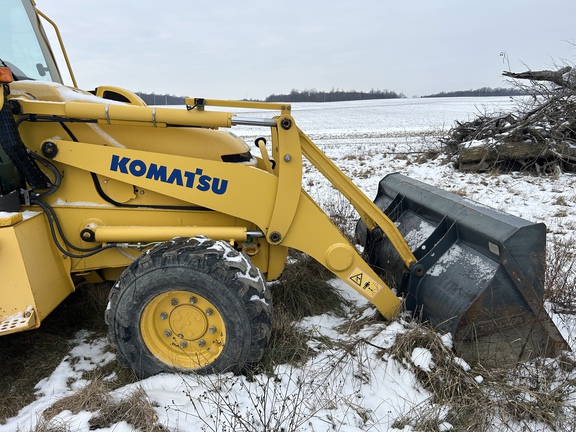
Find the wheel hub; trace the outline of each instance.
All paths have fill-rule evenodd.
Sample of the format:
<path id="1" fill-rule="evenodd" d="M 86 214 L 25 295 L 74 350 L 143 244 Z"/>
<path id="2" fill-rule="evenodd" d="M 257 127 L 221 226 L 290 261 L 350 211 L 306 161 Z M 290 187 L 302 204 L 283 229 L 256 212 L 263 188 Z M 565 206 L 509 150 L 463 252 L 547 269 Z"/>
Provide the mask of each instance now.
<path id="1" fill-rule="evenodd" d="M 169 315 L 169 324 L 172 332 L 182 339 L 190 341 L 197 340 L 205 334 L 208 328 L 208 321 L 206 315 L 196 307 L 191 305 L 183 305 L 175 308 Z"/>
<path id="2" fill-rule="evenodd" d="M 143 340 L 146 346 L 153 355 L 162 361 L 181 369 L 194 370 L 205 366 L 213 362 L 221 353 L 226 341 L 226 330 L 223 319 L 217 309 L 210 301 L 198 295 L 193 295 L 188 291 L 169 291 L 160 294 L 150 300 L 143 310 L 140 320 L 140 327 Z"/>

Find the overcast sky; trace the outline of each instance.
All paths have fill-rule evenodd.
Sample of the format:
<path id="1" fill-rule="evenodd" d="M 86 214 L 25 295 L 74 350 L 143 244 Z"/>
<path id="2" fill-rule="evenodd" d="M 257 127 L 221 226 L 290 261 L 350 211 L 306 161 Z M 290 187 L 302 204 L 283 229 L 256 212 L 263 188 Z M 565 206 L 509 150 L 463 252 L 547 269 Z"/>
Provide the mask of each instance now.
<path id="1" fill-rule="evenodd" d="M 328 91 L 332 89 L 367 91 L 374 89 L 400 92 L 409 97 L 446 91 L 505 86 L 502 70 L 549 69 L 564 63 L 572 64 L 576 59 L 576 25 L 576 0 L 295 0 L 289 2 L 245 0 L 238 1 L 192 0 L 36 0 L 37 7 L 58 24 L 68 51 L 79 86 L 87 90 L 103 84 L 120 86 L 135 91 L 166 93 L 182 96 L 230 99 L 263 98 L 271 94 L 288 93 L 293 89 Z"/>

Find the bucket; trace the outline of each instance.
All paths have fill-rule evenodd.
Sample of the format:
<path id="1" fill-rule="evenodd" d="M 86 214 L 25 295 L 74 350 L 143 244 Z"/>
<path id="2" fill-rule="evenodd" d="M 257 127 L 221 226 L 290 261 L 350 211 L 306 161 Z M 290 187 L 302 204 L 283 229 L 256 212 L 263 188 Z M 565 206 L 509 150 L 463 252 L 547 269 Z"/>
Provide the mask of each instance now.
<path id="1" fill-rule="evenodd" d="M 392 277 L 399 292 L 405 299 L 406 308 L 441 331 L 451 333 L 456 353 L 467 361 L 489 367 L 509 365 L 536 357 L 554 357 L 569 347 L 544 309 L 543 295 L 545 277 L 546 227 L 479 204 L 400 174 L 394 173 L 382 178 L 375 203 L 395 223 L 413 251 L 418 262 L 408 270 L 403 266 L 396 253 L 381 231 L 374 230 L 368 233 L 361 222 L 357 228 L 357 238 L 364 246 L 369 262 L 384 279 Z"/>

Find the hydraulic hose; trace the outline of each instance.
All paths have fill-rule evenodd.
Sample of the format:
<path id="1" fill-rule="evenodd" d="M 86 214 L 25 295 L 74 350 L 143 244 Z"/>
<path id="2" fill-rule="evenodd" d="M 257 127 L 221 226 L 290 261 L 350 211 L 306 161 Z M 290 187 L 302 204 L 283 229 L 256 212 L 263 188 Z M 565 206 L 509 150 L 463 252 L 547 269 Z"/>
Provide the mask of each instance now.
<path id="1" fill-rule="evenodd" d="M 0 112 L 0 145 L 4 150 L 12 162 L 28 184 L 29 184 L 31 189 L 44 189 L 49 188 L 51 184 L 47 176 L 43 173 L 30 155 L 18 132 L 16 123 L 6 95 L 6 89 L 3 87 L 4 95 L 4 102 Z"/>

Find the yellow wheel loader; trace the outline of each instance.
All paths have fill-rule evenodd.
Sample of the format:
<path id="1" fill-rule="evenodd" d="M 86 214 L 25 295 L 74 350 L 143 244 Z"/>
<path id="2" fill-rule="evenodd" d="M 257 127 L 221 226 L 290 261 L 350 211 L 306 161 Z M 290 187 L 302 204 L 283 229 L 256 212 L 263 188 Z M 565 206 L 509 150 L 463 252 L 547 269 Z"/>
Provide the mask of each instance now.
<path id="1" fill-rule="evenodd" d="M 404 306 L 453 336 L 456 350 L 465 358 L 487 363 L 508 363 L 537 356 L 554 356 L 567 345 L 543 309 L 545 227 L 467 201 L 395 173 L 383 178 L 375 202 L 367 198 L 295 124 L 290 105 L 189 98 L 183 108 L 147 106 L 136 94 L 120 88 L 101 86 L 90 92 L 79 90 L 60 40 L 73 86 L 65 86 L 40 21 L 49 21 L 30 0 L 0 0 L 0 323 L 0 336 L 35 328 L 81 283 L 114 282 L 106 315 L 110 340 L 120 359 L 142 377 L 165 371 L 208 373 L 216 371 L 239 371 L 261 360 L 271 333 L 272 301 L 266 282 L 280 276 L 290 247 L 309 254 L 376 306 L 386 319 L 393 319 Z M 364 248 L 361 255 L 302 187 L 302 158 L 309 160 L 350 202 L 360 215 L 356 238 Z M 229 131 L 235 126 L 261 126 L 271 143 L 258 138 L 254 157 L 248 145 Z M 276 110 L 272 118 L 243 117 L 230 112 L 237 108 Z M 384 271 L 394 274 L 393 291 L 382 279 Z"/>

